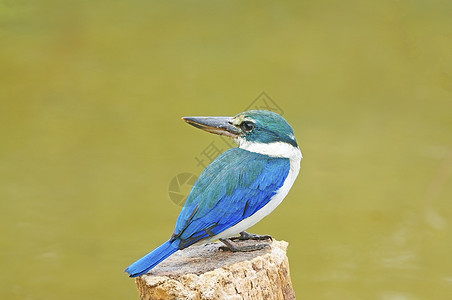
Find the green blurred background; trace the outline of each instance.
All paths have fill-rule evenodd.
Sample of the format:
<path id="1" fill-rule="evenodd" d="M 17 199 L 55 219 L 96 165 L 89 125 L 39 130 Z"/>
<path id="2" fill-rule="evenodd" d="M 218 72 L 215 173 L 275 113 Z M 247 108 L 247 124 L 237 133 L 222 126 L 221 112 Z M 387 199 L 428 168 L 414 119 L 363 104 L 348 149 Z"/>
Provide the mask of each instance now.
<path id="1" fill-rule="evenodd" d="M 290 241 L 289 254 L 293 282 L 298 299 L 452 299 L 452 2 L 447 0 L 387 1 L 341 1 L 313 0 L 285 2 L 259 1 L 57 1 L 0 0 L 0 204 L 0 299 L 138 299 L 134 282 L 123 273 L 125 267 L 170 237 L 180 209 L 168 196 L 169 182 L 183 171 L 199 175 L 202 170 L 195 159 L 213 142 L 225 146 L 221 139 L 186 125 L 179 117 L 189 115 L 234 115 L 250 105 L 264 91 L 282 110 L 295 131 L 304 156 L 301 175 L 281 207 L 250 231 Z"/>

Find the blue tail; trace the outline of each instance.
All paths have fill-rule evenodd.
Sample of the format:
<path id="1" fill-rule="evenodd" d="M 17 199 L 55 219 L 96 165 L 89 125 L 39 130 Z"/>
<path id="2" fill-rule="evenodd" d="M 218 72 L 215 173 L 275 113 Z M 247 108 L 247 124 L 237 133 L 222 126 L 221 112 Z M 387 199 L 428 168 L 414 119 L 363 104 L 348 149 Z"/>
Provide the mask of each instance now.
<path id="1" fill-rule="evenodd" d="M 179 241 L 167 241 L 156 249 L 132 264 L 125 271 L 132 277 L 136 277 L 146 273 L 172 254 L 178 250 Z"/>

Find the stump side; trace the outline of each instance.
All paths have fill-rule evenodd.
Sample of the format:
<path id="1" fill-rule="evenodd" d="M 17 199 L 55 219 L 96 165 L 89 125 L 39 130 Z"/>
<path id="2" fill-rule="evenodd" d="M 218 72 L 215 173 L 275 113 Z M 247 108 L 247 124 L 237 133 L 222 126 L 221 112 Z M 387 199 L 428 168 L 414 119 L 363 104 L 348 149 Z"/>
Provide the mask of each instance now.
<path id="1" fill-rule="evenodd" d="M 245 253 L 232 253 L 219 250 L 221 243 L 193 246 L 178 252 L 146 275 L 136 278 L 136 282 L 141 299 L 145 300 L 166 299 L 191 299 L 195 300 L 220 299 L 283 299 L 287 300 L 295 298 L 290 276 L 289 262 L 286 254 L 288 243 L 284 241 L 272 241 L 269 248 L 257 251 Z M 243 244 L 255 243 L 255 241 L 244 241 Z"/>

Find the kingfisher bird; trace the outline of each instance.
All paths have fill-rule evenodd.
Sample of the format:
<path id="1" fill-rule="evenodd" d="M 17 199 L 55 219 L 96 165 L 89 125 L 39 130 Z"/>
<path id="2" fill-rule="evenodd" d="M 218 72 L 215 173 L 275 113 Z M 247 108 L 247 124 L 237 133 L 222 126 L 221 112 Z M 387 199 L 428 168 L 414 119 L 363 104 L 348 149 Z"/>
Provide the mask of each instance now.
<path id="1" fill-rule="evenodd" d="M 183 117 L 184 122 L 211 133 L 232 137 L 239 147 L 230 149 L 217 157 L 202 173 L 194 185 L 178 218 L 174 232 L 168 241 L 129 266 L 125 271 L 132 277 L 143 275 L 177 251 L 195 244 L 211 242 L 219 240 L 225 244 L 226 248 L 234 252 L 241 251 L 252 251 L 261 249 L 269 244 L 259 244 L 248 246 L 238 246 L 233 239 L 264 239 L 268 237 L 250 234 L 245 231 L 273 211 L 287 195 L 299 173 L 302 156 L 292 128 L 284 118 L 275 112 L 263 110 L 251 110 L 240 113 L 233 117 Z"/>

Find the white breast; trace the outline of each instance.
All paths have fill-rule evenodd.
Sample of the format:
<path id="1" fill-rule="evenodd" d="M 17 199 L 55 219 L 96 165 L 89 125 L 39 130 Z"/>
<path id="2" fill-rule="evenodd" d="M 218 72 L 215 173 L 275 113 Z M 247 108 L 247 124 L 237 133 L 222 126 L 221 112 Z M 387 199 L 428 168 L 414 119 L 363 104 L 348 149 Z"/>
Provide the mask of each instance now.
<path id="1" fill-rule="evenodd" d="M 240 143 L 240 148 L 253 152 L 271 156 L 289 158 L 290 162 L 290 168 L 289 173 L 284 183 L 267 204 L 254 214 L 217 235 L 207 239 L 203 242 L 210 242 L 222 238 L 226 238 L 234 236 L 256 224 L 262 219 L 269 214 L 281 203 L 288 193 L 299 173 L 302 156 L 300 149 L 289 144 L 281 142 L 277 142 L 268 144 L 247 142 L 245 143 Z"/>

